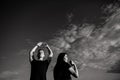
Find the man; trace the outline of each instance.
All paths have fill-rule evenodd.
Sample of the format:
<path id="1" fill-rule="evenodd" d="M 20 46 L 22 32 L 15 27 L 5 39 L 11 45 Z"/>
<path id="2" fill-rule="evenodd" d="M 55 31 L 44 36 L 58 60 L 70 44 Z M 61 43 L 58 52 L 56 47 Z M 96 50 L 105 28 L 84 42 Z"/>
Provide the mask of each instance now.
<path id="1" fill-rule="evenodd" d="M 45 43 L 44 42 L 41 42 L 37 43 L 37 44 L 30 52 L 30 57 L 29 55 L 31 66 L 31 73 L 30 80 L 46 80 L 46 73 L 50 62 L 52 57 L 53 57 L 53 53 L 49 46 Z M 38 60 L 37 58 L 36 60 L 34 54 L 38 47 L 39 48 L 40 47 L 43 47 L 48 49 L 48 51 L 49 55 L 46 60 L 44 60 L 45 56 L 45 53 L 43 49 L 38 49 L 37 56 Z"/>

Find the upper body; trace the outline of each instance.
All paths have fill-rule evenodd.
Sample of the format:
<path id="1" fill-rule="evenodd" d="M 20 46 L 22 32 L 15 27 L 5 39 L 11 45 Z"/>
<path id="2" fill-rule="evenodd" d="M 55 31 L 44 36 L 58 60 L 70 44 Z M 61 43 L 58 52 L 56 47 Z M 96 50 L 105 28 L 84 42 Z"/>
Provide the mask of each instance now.
<path id="1" fill-rule="evenodd" d="M 61 53 L 58 57 L 57 62 L 54 69 L 54 80 L 72 80 L 71 75 L 72 75 L 77 78 L 78 76 L 78 71 L 76 66 L 74 62 L 72 60 L 71 63 L 68 63 L 67 56 L 65 53 Z"/>
<path id="2" fill-rule="evenodd" d="M 48 45 L 44 46 L 48 49 L 49 52 L 49 55 L 47 59 L 45 61 L 44 59 L 45 55 L 43 50 L 39 49 L 41 50 L 38 50 L 37 57 L 38 57 L 37 61 L 34 57 L 34 53 L 36 49 L 42 45 L 43 44 L 38 43 L 31 51 L 30 53 L 30 57 L 31 69 L 31 73 L 30 80 L 46 80 L 46 73 L 49 65 L 52 57 L 53 55 L 52 51 L 51 50 Z"/>
<path id="3" fill-rule="evenodd" d="M 33 60 L 31 63 L 31 80 L 46 80 L 46 76 L 47 70 L 51 60 L 51 58 L 48 59 L 43 61 Z"/>

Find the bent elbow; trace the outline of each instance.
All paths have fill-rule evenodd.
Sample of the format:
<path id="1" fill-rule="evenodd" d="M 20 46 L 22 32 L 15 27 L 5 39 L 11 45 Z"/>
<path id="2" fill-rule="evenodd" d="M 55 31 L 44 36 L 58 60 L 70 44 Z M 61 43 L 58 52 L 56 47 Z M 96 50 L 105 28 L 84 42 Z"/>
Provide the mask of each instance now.
<path id="1" fill-rule="evenodd" d="M 74 74 L 75 79 L 76 78 L 79 78 L 79 74 Z"/>
<path id="2" fill-rule="evenodd" d="M 76 75 L 76 78 L 79 78 L 79 75 Z"/>
<path id="3" fill-rule="evenodd" d="M 76 78 L 80 77 L 76 74 L 74 74 L 72 75 Z"/>

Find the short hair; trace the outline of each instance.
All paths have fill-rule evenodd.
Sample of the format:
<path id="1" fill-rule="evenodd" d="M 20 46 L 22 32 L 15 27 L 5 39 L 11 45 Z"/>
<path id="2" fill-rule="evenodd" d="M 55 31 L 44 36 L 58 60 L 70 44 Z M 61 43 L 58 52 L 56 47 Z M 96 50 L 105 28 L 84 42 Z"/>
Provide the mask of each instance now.
<path id="1" fill-rule="evenodd" d="M 45 51 L 43 49 L 39 49 L 37 55 L 38 60 L 40 57 L 40 53 L 41 55 L 40 51 L 42 50 Z"/>

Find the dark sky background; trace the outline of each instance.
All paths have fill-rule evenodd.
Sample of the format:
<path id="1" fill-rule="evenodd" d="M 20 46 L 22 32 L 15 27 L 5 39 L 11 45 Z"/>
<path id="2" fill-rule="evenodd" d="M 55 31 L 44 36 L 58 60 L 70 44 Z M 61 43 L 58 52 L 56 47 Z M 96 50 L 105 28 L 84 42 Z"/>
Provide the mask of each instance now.
<path id="1" fill-rule="evenodd" d="M 13 46 L 19 46 L 18 50 L 19 49 L 25 47 L 27 46 L 22 46 L 25 44 L 25 40 L 27 39 L 31 39 L 33 41 L 42 41 L 50 39 L 55 32 L 60 29 L 64 29 L 64 25 L 67 24 L 67 14 L 71 12 L 73 12 L 73 14 L 75 14 L 73 21 L 75 22 L 79 21 L 77 22 L 81 23 L 80 21 L 84 19 L 84 18 L 88 18 L 90 19 L 98 16 L 100 12 L 100 10 L 99 8 L 102 2 L 101 0 L 93 0 L 89 1 L 85 0 L 77 2 L 73 1 L 63 1 L 65 2 L 59 1 L 48 1 L 44 2 L 38 1 L 5 1 L 3 2 L 2 11 L 2 16 L 1 14 L 2 19 L 1 28 L 0 26 L 1 33 L 0 31 L 1 38 L 0 40 L 2 48 L 3 48 L 1 53 L 4 53 L 4 51 L 8 51 L 8 54 L 11 50 L 14 51 L 15 51 Z M 12 48 L 11 46 L 12 44 Z M 7 49 L 9 50 L 6 50 Z"/>
<path id="2" fill-rule="evenodd" d="M 80 0 L 79 2 L 71 1 L 45 1 L 43 2 L 39 0 L 37 1 L 22 1 L 16 0 L 18 1 L 5 1 L 2 3 L 1 18 L 2 22 L 0 25 L 0 71 L 0 78 L 4 80 L 7 80 L 9 77 L 9 80 L 24 80 L 28 79 L 29 70 L 28 68 L 28 72 L 23 72 L 26 71 L 26 66 L 31 66 L 27 63 L 29 63 L 28 58 L 28 53 L 29 51 L 37 42 L 42 41 L 47 41 L 50 39 L 52 39 L 56 32 L 63 29 L 66 29 L 65 25 L 68 23 L 67 18 L 67 14 L 71 13 L 72 12 L 74 14 L 73 23 L 78 23 L 87 22 L 86 18 L 90 20 L 90 23 L 96 23 L 100 22 L 97 17 L 101 15 L 100 7 L 103 3 L 105 1 L 101 0 Z M 19 77 L 22 77 L 22 79 L 19 79 Z M 95 19 L 94 20 L 94 21 L 91 20 Z"/>

